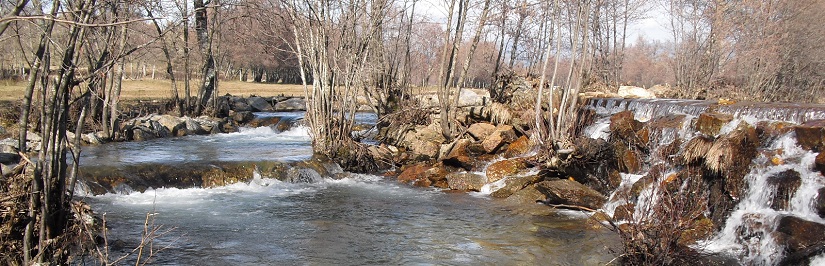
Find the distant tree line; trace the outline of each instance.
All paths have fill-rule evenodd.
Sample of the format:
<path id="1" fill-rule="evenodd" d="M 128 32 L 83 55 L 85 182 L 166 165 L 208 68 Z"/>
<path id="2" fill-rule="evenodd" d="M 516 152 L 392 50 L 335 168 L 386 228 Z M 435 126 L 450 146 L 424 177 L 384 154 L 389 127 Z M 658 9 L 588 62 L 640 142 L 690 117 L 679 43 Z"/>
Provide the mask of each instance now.
<path id="1" fill-rule="evenodd" d="M 536 103 L 536 135 L 562 149 L 561 141 L 570 131 L 579 90 L 591 87 L 671 84 L 681 96 L 693 98 L 726 97 L 765 100 L 816 101 L 825 86 L 825 21 L 817 17 L 825 11 L 824 0 L 502 0 L 444 0 L 444 20 L 431 17 L 418 0 L 169 0 L 165 1 L 55 0 L 1 0 L 0 9 L 0 76 L 22 80 L 26 87 L 20 114 L 20 150 L 26 152 L 27 131 L 40 132 L 44 144 L 28 172 L 25 225 L 20 237 L 22 253 L 4 253 L 7 258 L 29 264 L 48 260 L 59 264 L 68 259 L 62 240 L 71 222 L 67 212 L 73 193 L 77 164 L 66 163 L 79 157 L 80 134 L 93 126 L 107 138 L 119 133 L 119 101 L 122 80 L 163 77 L 173 80 L 169 94 L 181 116 L 208 113 L 224 80 L 304 84 L 315 151 L 357 163 L 365 148 L 349 137 L 358 96 L 368 99 L 379 116 L 400 110 L 418 87 L 433 87 L 440 100 L 442 134 L 449 140 L 461 132 L 455 122 L 456 107 L 462 87 L 491 88 L 497 77 L 512 75 L 530 76 L 539 81 Z M 628 40 L 630 26 L 642 19 L 652 9 L 666 12 L 658 15 L 668 24 L 673 38 L 668 42 Z M 548 99 L 542 99 L 542 90 L 553 90 Z M 552 108 L 541 109 L 543 101 L 553 104 Z"/>

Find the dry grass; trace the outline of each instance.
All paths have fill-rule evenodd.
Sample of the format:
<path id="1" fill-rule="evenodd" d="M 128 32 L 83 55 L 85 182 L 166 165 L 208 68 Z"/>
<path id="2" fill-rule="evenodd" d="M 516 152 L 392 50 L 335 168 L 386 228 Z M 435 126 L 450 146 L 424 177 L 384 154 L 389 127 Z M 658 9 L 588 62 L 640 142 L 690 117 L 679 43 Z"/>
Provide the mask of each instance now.
<path id="1" fill-rule="evenodd" d="M 266 84 L 236 81 L 221 81 L 219 84 L 219 95 L 228 94 L 243 96 L 255 95 L 262 96 L 274 96 L 283 94 L 289 96 L 304 96 L 303 85 L 283 84 Z M 168 80 L 124 80 L 121 99 L 165 99 L 171 97 L 171 82 Z M 22 99 L 26 84 L 22 81 L 0 80 L 0 100 L 12 101 Z M 192 80 L 190 84 L 191 88 L 191 94 L 196 96 L 199 81 Z M 183 83 L 181 80 L 178 84 L 179 95 L 183 97 Z"/>

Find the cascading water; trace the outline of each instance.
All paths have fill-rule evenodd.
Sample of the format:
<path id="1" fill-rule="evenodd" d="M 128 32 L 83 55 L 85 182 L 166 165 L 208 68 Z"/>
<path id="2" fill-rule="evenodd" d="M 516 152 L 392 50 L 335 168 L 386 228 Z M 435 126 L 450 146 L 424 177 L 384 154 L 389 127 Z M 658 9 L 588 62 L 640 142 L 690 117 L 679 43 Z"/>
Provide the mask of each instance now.
<path id="1" fill-rule="evenodd" d="M 758 155 L 751 161 L 744 179 L 744 189 L 741 195 L 733 195 L 738 201 L 719 231 L 712 238 L 696 243 L 695 248 L 715 253 L 724 253 L 748 265 L 775 265 L 781 263 L 786 255 L 775 234 L 780 219 L 787 217 L 823 224 L 825 220 L 815 208 L 815 200 L 823 195 L 817 195 L 825 185 L 825 177 L 814 168 L 817 153 L 800 147 L 793 129 L 779 136 L 766 138 L 757 149 Z M 628 203 L 626 195 L 632 186 L 647 174 L 650 166 L 658 164 L 669 165 L 674 158 L 660 157 L 664 150 L 679 140 L 679 150 L 683 150 L 687 142 L 700 135 L 694 127 L 695 118 L 706 111 L 731 115 L 733 119 L 722 127 L 710 139 L 723 137 L 739 129 L 745 124 L 752 128 L 765 121 L 780 121 L 793 124 L 799 124 L 815 120 L 825 119 L 825 107 L 813 105 L 785 104 L 747 104 L 719 105 L 711 101 L 652 99 L 591 99 L 586 105 L 596 113 L 593 124 L 584 129 L 583 133 L 590 138 L 608 140 L 611 135 L 610 131 L 611 115 L 624 111 L 632 111 L 636 121 L 647 122 L 665 118 L 678 121 L 682 125 L 650 129 L 649 136 L 650 157 L 645 159 L 646 164 L 641 173 L 632 174 L 622 173 L 621 183 L 602 209 L 612 217 L 617 207 Z M 640 219 L 650 212 L 650 203 L 656 204 L 656 190 L 661 188 L 659 183 L 652 182 L 639 192 L 635 204 L 635 219 Z M 799 185 L 788 192 L 778 192 L 777 176 L 784 173 L 798 173 Z M 784 197 L 788 206 L 777 207 L 774 202 Z M 675 175 L 675 170 L 660 170 L 665 177 Z M 825 254 L 811 260 L 810 264 L 825 260 Z"/>
<path id="2" fill-rule="evenodd" d="M 817 196 L 817 190 L 825 185 L 825 180 L 819 172 L 813 171 L 816 154 L 800 148 L 796 143 L 793 133 L 788 133 L 770 144 L 768 150 L 783 151 L 776 158 L 786 163 L 779 165 L 773 165 L 768 157 L 763 154 L 754 160 L 754 165 L 763 167 L 753 167 L 746 177 L 748 184 L 748 191 L 730 216 L 721 232 L 714 238 L 699 244 L 707 250 L 718 252 L 725 252 L 735 256 L 739 256 L 749 264 L 764 265 L 774 265 L 779 263 L 783 255 L 782 249 L 777 244 L 772 233 L 780 216 L 792 216 L 824 224 L 825 220 L 816 213 L 813 202 Z M 774 210 L 771 205 L 774 198 L 778 196 L 776 186 L 770 183 L 769 178 L 773 177 L 788 170 L 792 170 L 800 174 L 801 183 L 788 202 L 789 206 L 783 210 Z"/>

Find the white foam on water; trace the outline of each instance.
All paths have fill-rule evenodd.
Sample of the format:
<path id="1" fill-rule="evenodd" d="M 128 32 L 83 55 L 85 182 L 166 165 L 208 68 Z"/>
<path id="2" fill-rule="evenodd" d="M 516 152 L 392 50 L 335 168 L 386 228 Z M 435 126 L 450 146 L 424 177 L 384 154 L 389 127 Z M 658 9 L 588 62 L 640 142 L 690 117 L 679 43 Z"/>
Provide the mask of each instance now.
<path id="1" fill-rule="evenodd" d="M 750 173 L 746 175 L 745 179 L 748 183 L 748 190 L 742 199 L 728 218 L 722 230 L 714 237 L 707 241 L 700 242 L 698 246 L 710 251 L 724 253 L 737 257 L 748 264 L 755 265 L 776 265 L 784 254 L 780 245 L 776 243 L 771 233 L 775 228 L 780 217 L 789 215 L 820 223 L 825 222 L 814 210 L 814 201 L 817 197 L 818 189 L 825 186 L 825 181 L 821 174 L 813 170 L 816 153 L 805 150 L 798 146 L 793 133 L 789 133 L 772 142 L 768 149 L 778 150 L 778 156 L 784 164 L 772 165 L 764 154 L 755 159 Z M 771 209 L 771 202 L 777 191 L 769 183 L 769 178 L 787 170 L 793 170 L 800 174 L 801 184 L 789 202 L 789 207 L 787 211 L 779 211 Z"/>
<path id="2" fill-rule="evenodd" d="M 299 184 L 288 183 L 273 179 L 262 178 L 264 179 L 254 179 L 248 183 L 237 183 L 221 187 L 211 188 L 188 188 L 184 189 L 174 188 L 166 188 L 148 189 L 143 192 L 134 192 L 127 194 L 118 194 L 112 193 L 96 196 L 95 197 L 109 201 L 117 205 L 152 205 L 161 203 L 167 205 L 197 205 L 217 195 L 242 195 L 251 193 L 265 195 L 269 197 L 282 197 L 300 194 L 317 192 L 319 188 L 310 186 L 302 186 Z"/>
<path id="3" fill-rule="evenodd" d="M 604 117 L 596 121 L 591 125 L 585 128 L 584 132 L 585 136 L 587 136 L 592 139 L 598 139 L 609 140 L 610 133 L 609 129 L 610 125 L 610 117 Z"/>
<path id="4" fill-rule="evenodd" d="M 825 265 L 825 254 L 821 254 L 811 259 L 809 264 L 810 266 Z"/>
<path id="5" fill-rule="evenodd" d="M 629 191 L 636 182 L 647 174 L 640 174 L 636 175 L 632 174 L 620 173 L 622 179 L 620 184 L 618 188 L 611 194 L 607 202 L 601 209 L 604 212 L 612 218 L 615 213 L 615 209 L 619 206 L 626 204 L 629 196 Z"/>
<path id="6" fill-rule="evenodd" d="M 257 141 L 310 141 L 311 139 L 308 127 L 302 125 L 291 128 L 286 131 L 280 132 L 270 127 L 257 127 L 253 128 L 245 127 L 241 127 L 238 132 L 222 134 L 218 134 L 211 136 L 207 136 L 222 141 L 232 140 Z"/>
<path id="7" fill-rule="evenodd" d="M 502 188 L 506 185 L 506 180 L 510 177 L 506 177 L 497 181 L 490 183 L 485 184 L 480 190 L 480 191 L 476 193 L 471 193 L 474 195 L 481 195 L 486 196 Z"/>

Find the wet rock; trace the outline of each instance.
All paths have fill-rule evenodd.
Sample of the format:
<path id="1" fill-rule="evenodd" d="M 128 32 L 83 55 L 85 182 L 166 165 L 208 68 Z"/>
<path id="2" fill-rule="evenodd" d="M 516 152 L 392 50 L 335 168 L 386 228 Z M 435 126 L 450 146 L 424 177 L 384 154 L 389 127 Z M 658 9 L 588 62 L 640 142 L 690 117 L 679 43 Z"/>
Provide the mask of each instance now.
<path id="1" fill-rule="evenodd" d="M 802 181 L 799 173 L 794 170 L 790 169 L 774 175 L 768 178 L 768 183 L 774 187 L 776 191 L 771 204 L 771 208 L 778 210 L 788 210 L 791 198 L 792 198 L 797 190 L 800 186 Z"/>
<path id="2" fill-rule="evenodd" d="M 292 162 L 292 166 L 296 168 L 306 168 L 311 169 L 320 174 L 321 176 L 330 177 L 340 174 L 344 172 L 341 166 L 334 162 L 326 156 L 318 154 L 314 154 L 310 159 L 293 163 Z"/>
<path id="3" fill-rule="evenodd" d="M 476 174 L 472 173 L 462 172 L 456 173 L 451 173 L 446 176 L 449 188 L 454 190 L 473 191 L 479 191 L 486 183 L 487 178 L 481 175 Z"/>
<path id="4" fill-rule="evenodd" d="M 248 104 L 252 109 L 251 111 L 263 112 L 273 112 L 274 110 L 273 106 L 265 99 L 260 97 L 253 96 L 246 99 L 246 100 Z"/>
<path id="5" fill-rule="evenodd" d="M 497 151 L 506 144 L 508 144 L 516 139 L 516 135 L 514 130 L 512 126 L 508 125 L 500 125 L 496 127 L 495 131 L 488 136 L 483 140 L 482 145 L 484 149 L 487 153 L 493 153 Z"/>
<path id="6" fill-rule="evenodd" d="M 815 159 L 815 163 L 814 168 L 820 172 L 824 177 L 825 175 L 825 152 L 820 152 L 816 157 Z"/>
<path id="7" fill-rule="evenodd" d="M 306 101 L 302 98 L 290 98 L 279 102 L 274 105 L 274 111 L 278 112 L 282 112 L 301 111 L 306 110 Z"/>
<path id="8" fill-rule="evenodd" d="M 816 254 L 818 252 L 812 252 L 811 248 L 816 249 L 812 251 L 821 251 L 825 250 L 825 224 L 817 223 L 793 216 L 782 216 L 779 220 L 776 231 L 784 235 L 781 242 L 785 245 L 789 257 L 795 258 L 800 257 L 806 257 L 803 255 L 795 254 L 799 252 L 812 253 Z"/>
<path id="9" fill-rule="evenodd" d="M 467 132 L 477 140 L 482 141 L 495 131 L 496 127 L 494 125 L 487 123 L 477 123 L 470 125 L 470 126 L 467 130 Z"/>
<path id="10" fill-rule="evenodd" d="M 443 189 L 449 188 L 449 184 L 446 176 L 452 172 L 447 167 L 442 164 L 437 164 L 423 173 L 431 181 L 431 185 L 438 188 L 445 188 Z"/>
<path id="11" fill-rule="evenodd" d="M 528 166 L 524 159 L 510 159 L 508 160 L 504 160 L 493 163 L 486 169 L 487 181 L 489 183 L 495 182 L 499 180 L 508 176 L 514 175 L 528 168 Z"/>
<path id="12" fill-rule="evenodd" d="M 292 183 L 316 183 L 322 181 L 323 177 L 316 171 L 312 169 L 308 168 L 298 167 L 294 167 L 287 170 L 286 178 L 284 181 Z"/>
<path id="13" fill-rule="evenodd" d="M 628 173 L 635 174 L 640 172 L 642 167 L 642 160 L 639 154 L 635 151 L 627 148 L 617 149 L 618 154 L 619 170 L 623 172 Z"/>
<path id="14" fill-rule="evenodd" d="M 470 153 L 469 146 L 473 143 L 467 139 L 460 139 L 456 141 L 456 142 L 447 154 L 442 161 L 444 164 L 465 169 L 466 170 L 472 170 L 480 166 L 481 162 L 477 159 L 478 157 L 478 153 Z"/>
<path id="15" fill-rule="evenodd" d="M 819 216 L 825 218 L 825 187 L 818 189 L 818 194 L 815 203 L 815 208 Z"/>
<path id="16" fill-rule="evenodd" d="M 712 112 L 701 113 L 694 125 L 696 130 L 708 136 L 715 136 L 719 134 L 722 127 L 734 119 L 732 115 Z"/>
<path id="17" fill-rule="evenodd" d="M 796 134 L 797 142 L 801 147 L 808 150 L 817 151 L 822 151 L 825 146 L 825 120 L 814 120 L 795 127 L 794 130 Z"/>
<path id="18" fill-rule="evenodd" d="M 406 183 L 412 183 L 417 181 L 421 179 L 425 179 L 424 172 L 430 169 L 430 165 L 424 163 L 417 164 L 405 167 L 397 178 L 399 182 Z"/>
<path id="19" fill-rule="evenodd" d="M 622 111 L 611 116 L 610 121 L 611 123 L 609 127 L 610 131 L 617 136 L 622 139 L 631 139 L 635 138 L 635 133 L 643 127 L 645 124 L 636 120 L 632 111 Z"/>
<path id="20" fill-rule="evenodd" d="M 574 181 L 566 179 L 556 179 L 558 180 L 544 181 L 537 184 L 537 189 L 545 195 L 547 196 L 546 204 L 558 204 L 580 206 L 592 209 L 598 209 L 606 202 L 607 198 L 591 188 Z"/>
<path id="21" fill-rule="evenodd" d="M 233 166 L 226 167 L 214 167 L 210 170 L 206 171 L 202 174 L 202 187 L 208 188 L 224 186 L 248 180 L 253 174 L 254 167 Z"/>
<path id="22" fill-rule="evenodd" d="M 248 126 L 253 127 L 258 127 L 271 126 L 278 125 L 282 118 L 278 117 L 272 116 L 270 117 L 255 117 L 247 123 Z"/>
<path id="23" fill-rule="evenodd" d="M 663 129 L 681 129 L 683 126 L 685 121 L 686 115 L 680 115 L 672 114 L 652 119 L 648 124 L 649 128 L 655 129 L 659 131 Z"/>
<path id="24" fill-rule="evenodd" d="M 539 182 L 543 180 L 542 176 L 536 175 L 526 175 L 524 176 L 514 176 L 508 177 L 505 181 L 505 185 L 501 188 L 492 193 L 491 192 L 491 196 L 497 198 L 507 198 L 528 186 Z"/>
<path id="25" fill-rule="evenodd" d="M 538 202 L 543 202 L 547 199 L 546 195 L 539 191 L 536 184 L 532 184 L 534 185 L 529 185 L 523 189 L 516 192 L 506 198 L 505 202 L 509 204 L 516 205 L 522 205 L 535 204 Z"/>
<path id="26" fill-rule="evenodd" d="M 246 123 L 254 119 L 254 115 L 252 112 L 248 111 L 241 111 L 239 112 L 230 112 L 230 116 L 232 120 L 236 121 L 238 123 Z"/>
<path id="27" fill-rule="evenodd" d="M 510 143 L 504 154 L 505 158 L 510 158 L 520 156 L 525 154 L 533 149 L 532 143 L 530 141 L 526 136 L 522 136 Z"/>
<path id="28" fill-rule="evenodd" d="M 778 121 L 761 121 L 757 122 L 756 129 L 758 135 L 760 139 L 763 142 L 770 139 L 776 138 L 789 132 L 794 130 L 794 125 L 790 123 L 786 122 Z"/>
<path id="29" fill-rule="evenodd" d="M 632 86 L 620 86 L 618 89 L 618 95 L 623 98 L 640 98 L 653 99 L 657 97 L 653 92 L 640 87 Z"/>

